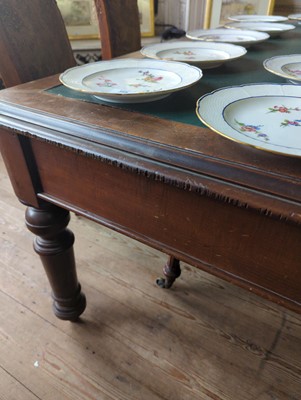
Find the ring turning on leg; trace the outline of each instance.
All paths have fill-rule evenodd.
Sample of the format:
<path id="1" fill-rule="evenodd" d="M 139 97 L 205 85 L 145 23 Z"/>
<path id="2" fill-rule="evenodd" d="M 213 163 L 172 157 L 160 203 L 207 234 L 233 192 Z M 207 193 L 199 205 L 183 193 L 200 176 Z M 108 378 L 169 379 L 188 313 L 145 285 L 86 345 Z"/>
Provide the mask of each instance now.
<path id="1" fill-rule="evenodd" d="M 73 250 L 74 236 L 72 232 L 66 228 L 70 219 L 70 215 L 68 211 L 54 205 L 48 204 L 40 208 L 28 207 L 26 211 L 26 225 L 28 229 L 36 235 L 34 242 L 34 249 L 40 257 L 45 270 L 52 290 L 53 304 L 53 309 L 56 316 L 61 319 L 66 320 L 76 321 L 85 309 L 86 305 L 85 295 L 81 291 L 81 287 L 77 278 L 74 254 Z"/>

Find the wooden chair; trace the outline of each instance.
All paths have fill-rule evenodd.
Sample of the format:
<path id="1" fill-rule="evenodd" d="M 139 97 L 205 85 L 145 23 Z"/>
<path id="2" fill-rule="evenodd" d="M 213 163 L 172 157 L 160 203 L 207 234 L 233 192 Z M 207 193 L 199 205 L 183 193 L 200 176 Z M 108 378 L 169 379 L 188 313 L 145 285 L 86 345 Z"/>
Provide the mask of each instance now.
<path id="1" fill-rule="evenodd" d="M 141 42 L 140 21 L 137 0 L 94 0 L 96 8 L 99 25 L 101 40 L 102 59 L 107 60 L 132 52 L 136 51 L 141 49 Z"/>
<path id="2" fill-rule="evenodd" d="M 0 74 L 6 88 L 62 72 L 66 69 L 76 65 L 71 47 L 63 20 L 55 0 L 1 0 L 0 25 L 0 51 L 1 55 L 0 66 Z M 108 59 L 141 49 L 140 27 L 137 1 L 129 0 L 95 0 L 99 16 L 103 58 Z M 164 268 L 165 279 L 159 279 L 158 284 L 163 287 L 170 287 L 175 279 L 180 275 L 179 261 L 172 256 L 170 256 Z"/>
<path id="3" fill-rule="evenodd" d="M 141 48 L 141 43 L 140 20 L 137 0 L 94 0 L 99 24 L 99 29 L 101 40 L 102 59 L 107 60 L 142 49 Z M 165 288 L 170 288 L 175 280 L 181 275 L 180 263 L 178 259 L 170 255 L 163 269 L 164 277 L 157 279 L 158 286 Z"/>
<path id="4" fill-rule="evenodd" d="M 0 65 L 0 74 L 6 88 L 12 86 L 41 78 L 61 72 L 68 68 L 76 65 L 75 61 L 64 23 L 62 17 L 55 0 L 1 0 L 0 19 L 0 52 L 1 56 Z"/>

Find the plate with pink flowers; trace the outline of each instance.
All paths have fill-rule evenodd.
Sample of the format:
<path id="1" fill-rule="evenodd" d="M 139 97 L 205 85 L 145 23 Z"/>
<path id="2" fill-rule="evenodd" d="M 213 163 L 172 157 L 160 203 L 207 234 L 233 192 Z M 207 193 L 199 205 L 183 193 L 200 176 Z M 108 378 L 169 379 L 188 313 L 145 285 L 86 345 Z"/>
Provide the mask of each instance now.
<path id="1" fill-rule="evenodd" d="M 97 62 L 71 68 L 67 70 L 60 75 L 60 80 L 63 85 L 74 90 L 91 94 L 104 101 L 120 103 L 139 103 L 153 101 L 161 99 L 176 91 L 189 87 L 201 79 L 202 75 L 201 69 L 184 63 L 178 62 L 144 59 L 136 59 L 124 58 Z"/>
<path id="2" fill-rule="evenodd" d="M 227 43 L 184 41 L 184 40 L 170 43 L 157 43 L 146 46 L 141 49 L 142 56 L 143 55 L 150 58 L 171 61 L 179 61 L 198 66 L 203 69 L 215 68 L 225 63 L 241 57 L 245 55 L 247 51 L 244 47 Z"/>
<path id="3" fill-rule="evenodd" d="M 293 156 L 301 157 L 301 104 L 300 89 L 297 85 L 281 84 L 250 84 L 246 85 L 236 86 L 222 88 L 203 96 L 198 100 L 196 111 L 199 118 L 203 123 L 217 133 L 231 140 L 263 150 L 270 152 Z"/>
<path id="4" fill-rule="evenodd" d="M 288 79 L 292 83 L 297 84 L 301 84 L 301 54 L 293 54 L 287 55 L 276 56 L 268 59 L 263 62 L 263 65 L 265 69 L 274 74 L 282 77 Z"/>

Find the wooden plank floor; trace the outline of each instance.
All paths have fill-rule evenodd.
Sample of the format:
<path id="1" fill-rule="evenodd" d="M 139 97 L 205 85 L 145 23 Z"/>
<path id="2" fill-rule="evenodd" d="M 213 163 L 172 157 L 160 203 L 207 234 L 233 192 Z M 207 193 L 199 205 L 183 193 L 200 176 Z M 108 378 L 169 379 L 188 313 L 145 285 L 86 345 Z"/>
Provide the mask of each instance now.
<path id="1" fill-rule="evenodd" d="M 0 400 L 168 400 L 301 400 L 301 316 L 277 306 L 254 295 L 184 264 L 182 275 L 171 290 L 163 290 L 155 286 L 155 279 L 160 275 L 166 256 L 73 214 L 70 226 L 76 236 L 75 248 L 79 278 L 88 301 L 87 309 L 79 323 L 71 323 L 58 320 L 52 315 L 48 284 L 39 260 L 32 250 L 32 234 L 24 227 L 24 208 L 14 196 L 1 159 L 0 162 L 0 396 Z"/>

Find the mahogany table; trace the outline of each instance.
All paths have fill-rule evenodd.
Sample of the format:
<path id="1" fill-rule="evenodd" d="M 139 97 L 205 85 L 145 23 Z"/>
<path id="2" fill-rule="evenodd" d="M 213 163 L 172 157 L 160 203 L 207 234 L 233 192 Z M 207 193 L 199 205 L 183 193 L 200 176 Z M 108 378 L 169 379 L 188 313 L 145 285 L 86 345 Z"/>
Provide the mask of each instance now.
<path id="1" fill-rule="evenodd" d="M 180 273 L 177 259 L 181 260 L 247 289 L 297 312 L 301 309 L 301 159 L 273 154 L 227 140 L 201 125 L 194 113 L 195 102 L 200 95 L 222 85 L 220 80 L 230 76 L 234 83 L 253 79 L 260 67 L 264 81 L 285 82 L 281 79 L 263 71 L 262 59 L 276 51 L 281 52 L 294 37 L 300 41 L 300 32 L 291 37 L 272 40 L 248 51 L 246 56 L 219 69 L 208 71 L 198 85 L 150 105 L 125 107 L 95 102 L 90 98 L 78 98 L 59 87 L 58 75 L 0 91 L 0 143 L 2 155 L 16 195 L 26 206 L 26 225 L 35 235 L 34 248 L 41 258 L 52 289 L 55 314 L 61 319 L 76 320 L 85 309 L 86 301 L 77 278 L 73 250 L 74 235 L 67 228 L 70 210 L 75 212 L 171 255 L 165 270 L 166 277 L 174 279 Z"/>

